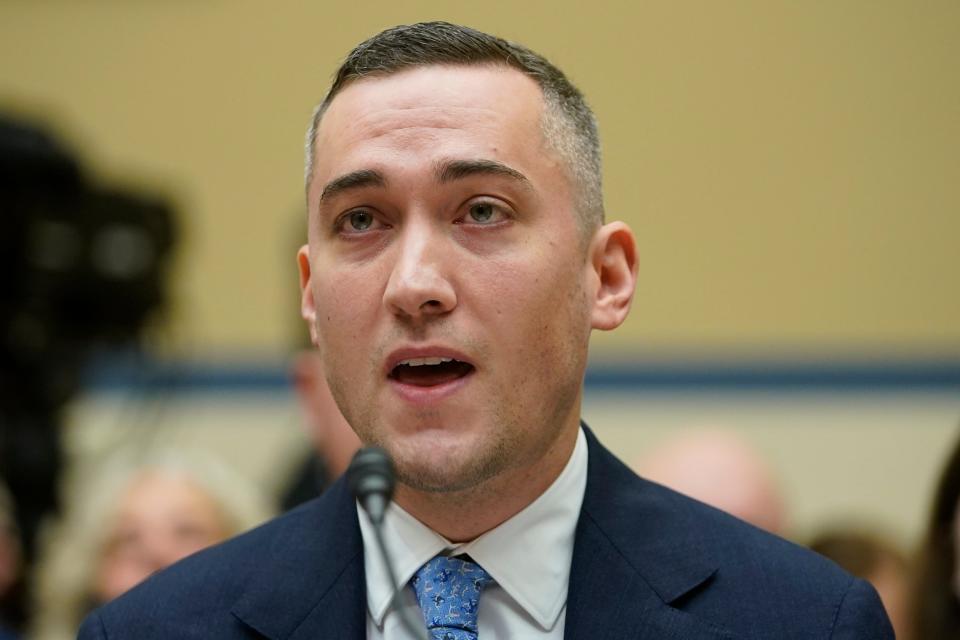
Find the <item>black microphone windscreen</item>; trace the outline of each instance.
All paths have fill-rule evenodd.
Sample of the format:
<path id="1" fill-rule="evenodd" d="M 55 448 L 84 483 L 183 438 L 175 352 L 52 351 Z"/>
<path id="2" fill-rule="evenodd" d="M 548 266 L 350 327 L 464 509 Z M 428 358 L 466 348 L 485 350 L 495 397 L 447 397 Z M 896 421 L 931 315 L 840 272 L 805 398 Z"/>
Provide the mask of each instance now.
<path id="1" fill-rule="evenodd" d="M 392 497 L 395 481 L 393 464 L 388 454 L 381 448 L 372 446 L 360 449 L 354 456 L 347 470 L 347 482 L 354 496 L 363 503 L 366 497 L 372 494 L 379 494 L 388 501 Z"/>

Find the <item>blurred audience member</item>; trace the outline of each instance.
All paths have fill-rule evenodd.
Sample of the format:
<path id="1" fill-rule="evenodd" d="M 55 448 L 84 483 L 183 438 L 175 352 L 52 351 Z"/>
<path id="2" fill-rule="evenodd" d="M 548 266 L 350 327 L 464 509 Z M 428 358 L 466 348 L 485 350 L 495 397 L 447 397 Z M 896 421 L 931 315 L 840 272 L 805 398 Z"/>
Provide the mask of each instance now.
<path id="1" fill-rule="evenodd" d="M 305 427 L 313 448 L 285 492 L 282 502 L 283 508 L 288 509 L 318 495 L 334 480 L 346 470 L 354 454 L 360 446 L 360 441 L 337 407 L 326 381 L 319 352 L 311 348 L 303 350 L 295 356 L 292 365 L 292 376 L 303 414 Z"/>
<path id="2" fill-rule="evenodd" d="M 760 528 L 782 536 L 786 534 L 787 524 L 785 504 L 773 473 L 759 454 L 740 436 L 724 430 L 702 430 L 683 434 L 653 450 L 638 462 L 636 469 L 640 475 L 729 513 Z"/>
<path id="3" fill-rule="evenodd" d="M 66 498 L 64 518 L 44 540 L 46 553 L 39 558 L 35 614 L 31 637 L 37 640 L 73 639 L 82 617 L 95 606 L 115 598 L 159 570 L 196 551 L 230 537 L 265 520 L 271 514 L 251 485 L 214 461 L 168 451 L 145 459 L 120 457 Z"/>
<path id="4" fill-rule="evenodd" d="M 814 537 L 809 546 L 813 550 L 829 558 L 853 575 L 867 580 L 876 588 L 899 640 L 904 640 L 909 637 L 909 615 L 908 598 L 910 578 L 909 565 L 905 555 L 894 543 L 875 533 L 870 532 L 864 527 L 839 527 L 830 529 Z"/>
<path id="5" fill-rule="evenodd" d="M 16 591 L 20 582 L 22 566 L 19 535 L 13 513 L 13 503 L 5 486 L 0 481 L 0 640 L 11 640 L 16 637 L 12 628 L 20 621 L 10 619 L 7 603 L 17 595 Z M 8 607 L 17 611 L 20 607 Z"/>
<path id="6" fill-rule="evenodd" d="M 958 502 L 960 498 L 960 440 L 954 448 L 940 477 L 934 496 L 932 510 L 918 560 L 918 577 L 911 599 L 911 604 L 914 629 L 913 637 L 917 640 L 953 640 L 960 637 L 960 552 L 960 534 Z"/>

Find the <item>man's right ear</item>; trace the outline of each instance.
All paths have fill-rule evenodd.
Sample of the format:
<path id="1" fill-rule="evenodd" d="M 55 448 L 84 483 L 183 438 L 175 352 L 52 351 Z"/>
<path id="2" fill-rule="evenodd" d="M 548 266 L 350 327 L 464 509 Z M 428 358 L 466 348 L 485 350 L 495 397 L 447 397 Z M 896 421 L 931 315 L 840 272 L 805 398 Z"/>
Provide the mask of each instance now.
<path id="1" fill-rule="evenodd" d="M 308 245 L 303 245 L 299 250 L 297 254 L 297 260 L 300 277 L 301 299 L 301 316 L 307 323 L 310 334 L 311 341 L 315 346 L 317 342 L 316 315 L 316 309 L 311 282 L 311 270 Z"/>

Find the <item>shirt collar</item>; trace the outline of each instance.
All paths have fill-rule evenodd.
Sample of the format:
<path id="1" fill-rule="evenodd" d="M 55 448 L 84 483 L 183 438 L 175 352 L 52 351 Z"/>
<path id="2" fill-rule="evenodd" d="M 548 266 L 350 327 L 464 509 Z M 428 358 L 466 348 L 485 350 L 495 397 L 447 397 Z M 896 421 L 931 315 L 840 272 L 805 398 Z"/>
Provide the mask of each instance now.
<path id="1" fill-rule="evenodd" d="M 468 554 L 492 576 L 498 585 L 544 629 L 553 628 L 566 602 L 575 530 L 585 491 L 587 474 L 587 444 L 581 427 L 572 456 L 561 473 L 545 492 L 516 515 L 471 542 L 459 544 L 448 541 L 392 502 L 387 509 L 384 522 L 384 539 L 393 561 L 398 581 L 405 586 L 422 565 L 439 553 Z M 382 556 L 377 548 L 372 526 L 366 513 L 357 505 L 363 543 L 369 614 L 378 626 L 382 626 L 394 592 Z"/>

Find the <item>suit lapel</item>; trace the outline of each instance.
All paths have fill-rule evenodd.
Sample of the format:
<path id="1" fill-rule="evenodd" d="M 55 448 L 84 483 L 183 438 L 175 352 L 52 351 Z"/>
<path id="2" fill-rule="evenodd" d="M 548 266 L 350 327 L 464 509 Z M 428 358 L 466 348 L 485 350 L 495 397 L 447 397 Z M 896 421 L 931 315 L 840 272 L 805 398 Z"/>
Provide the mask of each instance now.
<path id="1" fill-rule="evenodd" d="M 576 533 L 565 624 L 565 637 L 572 640 L 584 638 L 608 640 L 632 639 L 699 640 L 730 638 L 729 634 L 670 605 L 698 588 L 707 588 L 718 565 L 693 538 L 695 531 L 663 498 L 662 489 L 639 478 L 602 447 L 589 430 L 585 429 L 588 439 L 589 455 L 587 488 Z"/>
<path id="2" fill-rule="evenodd" d="M 245 624 L 270 640 L 303 640 L 321 638 L 336 638 L 346 640 L 364 640 L 366 632 L 366 596 L 362 540 L 356 515 L 355 503 L 342 479 L 329 488 L 321 498 L 301 507 L 285 528 L 279 531 L 243 594 L 232 607 L 231 612 Z"/>
<path id="3" fill-rule="evenodd" d="M 599 640 L 717 640 L 732 638 L 723 631 L 703 624 L 693 617 L 666 604 L 638 572 L 632 568 L 593 521 L 588 517 L 581 517 L 578 527 L 567 604 L 564 637 L 570 640 L 587 638 Z"/>
<path id="4" fill-rule="evenodd" d="M 315 640 L 323 638 L 335 638 L 347 640 L 364 640 L 366 636 L 366 597 L 362 555 L 356 564 L 359 570 L 350 567 L 322 598 L 303 621 L 289 637 L 289 640 Z"/>

